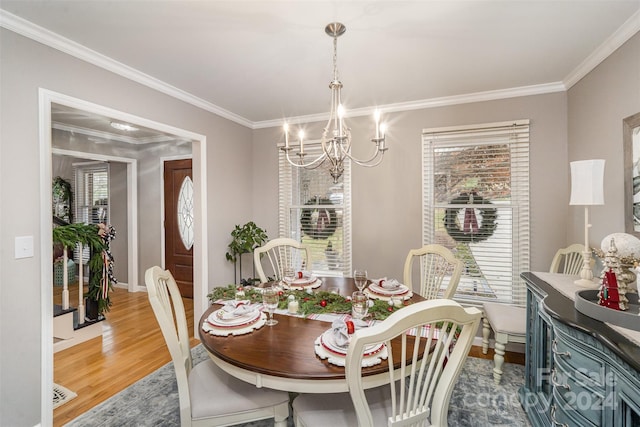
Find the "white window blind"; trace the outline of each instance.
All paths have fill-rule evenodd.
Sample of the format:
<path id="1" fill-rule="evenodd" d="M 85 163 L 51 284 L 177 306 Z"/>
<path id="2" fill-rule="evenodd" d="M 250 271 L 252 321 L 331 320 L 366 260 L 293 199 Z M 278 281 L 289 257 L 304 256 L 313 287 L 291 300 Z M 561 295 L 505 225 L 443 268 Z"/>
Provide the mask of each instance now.
<path id="1" fill-rule="evenodd" d="M 312 169 L 294 167 L 289 164 L 283 152 L 279 149 L 279 237 L 289 237 L 301 242 L 310 249 L 312 259 L 310 269 L 318 276 L 351 276 L 351 198 L 350 163 L 345 163 L 344 172 L 338 183 L 334 183 L 325 165 Z M 308 158 L 314 158 L 322 151 L 318 142 L 304 142 Z"/>
<path id="2" fill-rule="evenodd" d="M 525 287 L 519 273 L 529 270 L 530 249 L 529 200 L 529 120 L 450 128 L 428 129 L 423 132 L 423 244 L 437 243 L 450 248 L 465 265 L 454 299 L 470 305 L 479 305 L 487 300 L 513 305 L 524 305 L 526 296 Z"/>
<path id="3" fill-rule="evenodd" d="M 72 184 L 72 188 L 74 196 L 74 222 L 88 224 L 109 223 L 109 164 L 102 162 L 88 162 L 88 163 L 73 164 L 75 180 Z M 83 263 L 87 263 L 89 259 L 90 255 L 88 246 L 84 246 L 82 253 Z M 79 263 L 78 251 L 78 247 L 74 252 L 74 262 Z"/>

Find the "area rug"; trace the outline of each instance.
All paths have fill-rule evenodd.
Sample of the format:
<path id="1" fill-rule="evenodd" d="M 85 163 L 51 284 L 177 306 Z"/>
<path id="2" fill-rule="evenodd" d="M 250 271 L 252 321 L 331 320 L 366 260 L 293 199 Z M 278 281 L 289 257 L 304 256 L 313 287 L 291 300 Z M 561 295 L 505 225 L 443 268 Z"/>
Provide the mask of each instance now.
<path id="1" fill-rule="evenodd" d="M 518 390 L 524 383 L 524 367 L 516 364 L 504 363 L 501 385 L 493 384 L 492 360 L 469 357 L 465 363 L 458 382 L 453 391 L 448 417 L 448 423 L 450 427 L 517 426 L 530 426 L 518 399 Z M 178 404 L 177 385 L 172 364 L 169 363 L 65 425 L 69 427 L 176 426 L 180 425 Z M 192 349 L 194 364 L 203 361 L 208 357 L 201 344 Z M 244 427 L 262 427 L 273 426 L 273 419 L 238 425 Z M 289 417 L 288 425 L 293 427 L 293 420 Z"/>
<path id="2" fill-rule="evenodd" d="M 58 384 L 54 383 L 53 388 L 53 407 L 54 409 L 68 402 L 74 398 L 78 395 L 76 393 Z"/>

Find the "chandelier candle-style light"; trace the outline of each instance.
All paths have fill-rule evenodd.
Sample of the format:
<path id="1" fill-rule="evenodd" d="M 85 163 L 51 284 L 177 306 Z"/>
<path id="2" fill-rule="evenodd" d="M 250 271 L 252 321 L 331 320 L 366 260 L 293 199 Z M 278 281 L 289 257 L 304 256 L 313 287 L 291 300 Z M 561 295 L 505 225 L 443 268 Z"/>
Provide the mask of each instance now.
<path id="1" fill-rule="evenodd" d="M 378 110 L 374 113 L 375 121 L 375 137 L 370 139 L 375 145 L 375 153 L 368 160 L 361 160 L 354 158 L 351 154 L 351 131 L 344 123 L 345 109 L 341 102 L 341 95 L 342 83 L 338 80 L 337 63 L 337 38 L 345 32 L 346 28 L 342 23 L 334 22 L 326 26 L 325 30 L 326 34 L 332 37 L 334 50 L 333 61 L 333 79 L 329 85 L 332 95 L 329 119 L 321 137 L 322 154 L 310 161 L 305 160 L 304 140 L 305 136 L 301 129 L 298 134 L 298 144 L 297 161 L 291 160 L 290 153 L 294 148 L 289 139 L 289 124 L 284 122 L 285 146 L 280 148 L 285 154 L 288 161 L 292 166 L 313 169 L 318 167 L 326 161 L 330 161 L 329 170 L 336 184 L 344 170 L 344 162 L 347 158 L 362 166 L 371 167 L 378 165 L 382 161 L 384 152 L 388 149 L 385 145 L 385 125 L 380 122 L 381 118 Z"/>

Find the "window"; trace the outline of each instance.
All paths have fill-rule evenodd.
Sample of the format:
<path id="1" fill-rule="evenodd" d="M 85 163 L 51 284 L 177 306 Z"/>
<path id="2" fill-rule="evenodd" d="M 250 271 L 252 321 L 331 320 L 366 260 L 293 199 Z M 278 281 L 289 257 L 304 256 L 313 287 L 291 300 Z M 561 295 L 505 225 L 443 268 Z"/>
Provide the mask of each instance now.
<path id="1" fill-rule="evenodd" d="M 87 163 L 74 164 L 74 175 L 75 177 L 73 185 L 74 203 L 74 222 L 88 224 L 109 223 L 109 164 L 102 162 L 89 162 Z M 89 246 L 84 246 L 82 252 L 82 259 L 83 263 L 87 263 L 90 257 Z M 79 264 L 79 247 L 76 247 L 74 254 L 74 261 Z"/>
<path id="2" fill-rule="evenodd" d="M 309 248 L 311 253 L 311 265 L 309 269 L 320 276 L 351 276 L 351 208 L 350 163 L 345 163 L 345 170 L 338 183 L 334 182 L 324 164 L 312 170 L 290 166 L 283 152 L 279 150 L 279 236 L 292 238 L 301 242 Z M 311 156 L 319 154 L 321 149 L 319 143 L 305 143 L 305 151 Z"/>
<path id="3" fill-rule="evenodd" d="M 109 223 L 109 167 L 108 163 L 94 162 L 74 165 L 75 183 L 74 193 L 75 205 L 75 213 L 74 218 L 75 222 L 80 222 L 88 224 Z"/>
<path id="4" fill-rule="evenodd" d="M 475 305 L 488 301 L 524 306 L 526 295 L 520 273 L 529 269 L 530 252 L 529 247 L 529 120 L 522 121 L 437 129 L 423 130 L 423 244 L 435 243 L 449 247 L 465 265 L 455 297 L 460 302 Z"/>

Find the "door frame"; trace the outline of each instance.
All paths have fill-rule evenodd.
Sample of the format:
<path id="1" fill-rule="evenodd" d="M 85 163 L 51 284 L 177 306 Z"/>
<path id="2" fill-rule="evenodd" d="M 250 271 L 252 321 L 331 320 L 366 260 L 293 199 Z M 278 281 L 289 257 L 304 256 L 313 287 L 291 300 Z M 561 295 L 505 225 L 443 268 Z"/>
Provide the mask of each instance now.
<path id="1" fill-rule="evenodd" d="M 45 427 L 52 425 L 53 405 L 51 394 L 53 387 L 53 297 L 51 289 L 53 281 L 53 274 L 51 266 L 52 252 L 52 225 L 51 216 L 52 196 L 51 192 L 52 172 L 52 127 L 51 112 L 52 104 L 58 104 L 86 111 L 175 135 L 180 138 L 189 139 L 192 143 L 194 195 L 194 220 L 195 228 L 194 251 L 194 327 L 193 336 L 197 336 L 197 327 L 199 319 L 207 308 L 208 277 L 207 258 L 208 260 L 207 217 L 206 136 L 120 111 L 43 88 L 39 88 L 38 95 L 39 119 L 40 189 L 40 241 L 41 313 L 40 331 L 41 343 L 41 425 Z"/>
<path id="2" fill-rule="evenodd" d="M 52 148 L 52 154 L 71 156 L 79 158 L 104 162 L 110 161 L 124 163 L 127 165 L 127 242 L 128 260 L 127 279 L 127 288 L 129 292 L 145 291 L 145 287 L 138 285 L 138 220 L 137 164 L 137 160 L 129 158 L 96 154 L 62 149 Z"/>

